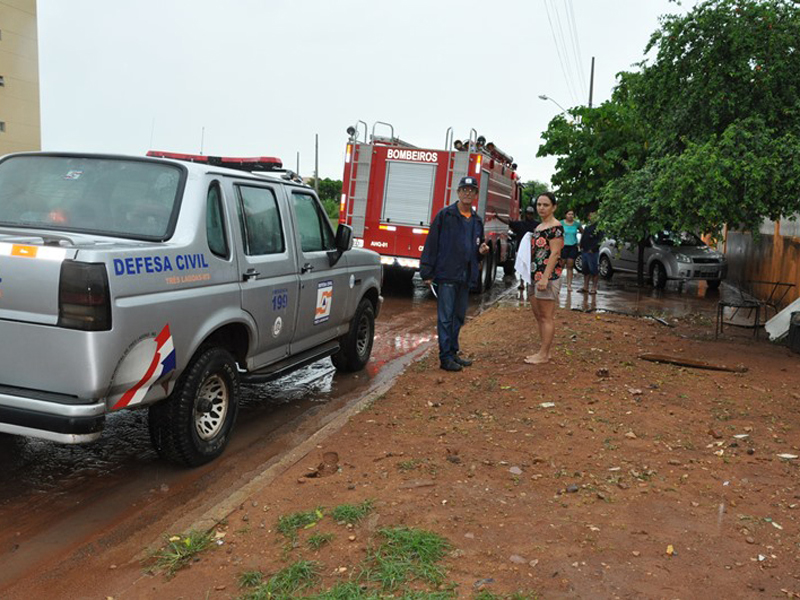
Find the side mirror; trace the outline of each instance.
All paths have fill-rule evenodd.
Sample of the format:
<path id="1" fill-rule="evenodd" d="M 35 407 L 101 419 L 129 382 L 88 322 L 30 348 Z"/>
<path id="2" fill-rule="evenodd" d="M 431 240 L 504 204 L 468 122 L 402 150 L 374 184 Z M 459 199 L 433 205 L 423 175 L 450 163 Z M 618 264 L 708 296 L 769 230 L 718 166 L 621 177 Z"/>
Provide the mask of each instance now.
<path id="1" fill-rule="evenodd" d="M 337 250 L 343 253 L 351 249 L 353 244 L 352 229 L 351 227 L 345 224 L 339 224 L 336 232 L 335 241 L 335 246 Z"/>
<path id="2" fill-rule="evenodd" d="M 353 244 L 352 229 L 350 226 L 343 224 L 339 224 L 335 236 L 335 249 L 328 252 L 329 262 L 331 266 L 335 265 L 341 257 L 343 253 L 351 249 Z"/>

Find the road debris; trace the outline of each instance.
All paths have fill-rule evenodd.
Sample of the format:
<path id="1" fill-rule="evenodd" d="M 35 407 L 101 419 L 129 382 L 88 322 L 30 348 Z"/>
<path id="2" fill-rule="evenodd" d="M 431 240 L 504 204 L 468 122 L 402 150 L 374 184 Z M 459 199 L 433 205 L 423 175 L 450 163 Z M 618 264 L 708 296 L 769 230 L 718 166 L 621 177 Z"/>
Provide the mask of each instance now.
<path id="1" fill-rule="evenodd" d="M 703 361 L 658 354 L 643 354 L 638 357 L 646 361 L 660 363 L 664 363 L 687 367 L 710 370 L 722 371 L 738 373 L 744 373 L 749 370 L 744 366 L 728 367 L 724 365 L 716 365 Z"/>

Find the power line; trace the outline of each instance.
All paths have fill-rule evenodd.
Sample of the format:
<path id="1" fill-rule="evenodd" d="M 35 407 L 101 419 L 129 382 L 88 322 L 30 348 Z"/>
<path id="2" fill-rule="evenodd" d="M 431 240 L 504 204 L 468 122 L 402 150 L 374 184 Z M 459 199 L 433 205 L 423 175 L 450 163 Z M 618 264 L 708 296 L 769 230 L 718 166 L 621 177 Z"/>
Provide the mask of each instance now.
<path id="1" fill-rule="evenodd" d="M 573 82 L 573 87 L 578 93 L 578 97 L 574 101 L 576 105 L 581 103 L 579 98 L 584 95 L 581 85 L 583 81 L 579 81 L 579 85 L 575 85 L 575 80 L 577 77 L 573 71 L 573 63 L 570 59 L 572 54 L 567 45 L 567 37 L 564 33 L 560 12 L 556 3 L 556 0 L 552 0 L 555 14 L 555 18 L 559 31 L 559 39 L 562 45 L 567 66 L 569 74 Z"/>
<path id="2" fill-rule="evenodd" d="M 574 99 L 576 96 L 574 90 L 570 74 L 565 65 L 558 39 L 552 20 L 550 13 L 550 9 L 548 5 L 547 0 L 543 0 L 555 47 L 561 68 L 570 96 Z"/>
<path id="3" fill-rule="evenodd" d="M 572 0 L 567 0 L 566 6 L 567 10 L 568 20 L 571 24 L 571 36 L 575 52 L 576 62 L 578 66 L 578 72 L 584 93 L 586 93 L 585 80 L 585 72 L 583 68 L 582 54 L 581 50 Z"/>

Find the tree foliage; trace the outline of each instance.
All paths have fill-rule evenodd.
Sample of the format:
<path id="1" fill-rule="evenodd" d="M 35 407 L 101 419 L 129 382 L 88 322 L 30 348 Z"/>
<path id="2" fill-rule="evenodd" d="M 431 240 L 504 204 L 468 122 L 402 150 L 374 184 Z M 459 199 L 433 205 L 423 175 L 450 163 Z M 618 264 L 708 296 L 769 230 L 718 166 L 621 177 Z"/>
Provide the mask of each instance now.
<path id="1" fill-rule="evenodd" d="M 756 231 L 764 218 L 776 219 L 800 211 L 800 33 L 800 3 L 784 0 L 706 0 L 684 15 L 663 16 L 659 28 L 652 36 L 644 52 L 656 51 L 652 62 L 642 61 L 637 72 L 621 74 L 612 100 L 595 109 L 581 108 L 569 111 L 579 120 L 569 122 L 559 116 L 551 121 L 539 154 L 558 155 L 557 172 L 553 179 L 562 195 L 581 205 L 600 200 L 600 214 L 603 230 L 620 239 L 635 242 L 662 228 L 717 233 L 726 223 L 733 228 Z"/>
<path id="2" fill-rule="evenodd" d="M 536 180 L 531 180 L 523 183 L 522 196 L 520 208 L 522 212 L 528 206 L 532 204 L 539 195 L 544 192 L 549 190 L 550 188 L 546 183 Z"/>
<path id="3" fill-rule="evenodd" d="M 329 218 L 333 220 L 338 219 L 339 213 L 340 202 L 343 186 L 342 180 L 333 180 L 329 178 L 325 178 L 318 181 L 318 194 Z M 314 183 L 312 178 L 311 182 L 312 188 Z"/>
<path id="4" fill-rule="evenodd" d="M 333 180 L 329 178 L 319 179 L 318 185 L 319 191 L 318 193 L 321 200 L 334 200 L 338 205 L 342 192 L 343 184 L 341 180 Z"/>
<path id="5" fill-rule="evenodd" d="M 646 141 L 643 130 L 637 122 L 637 114 L 629 104 L 621 99 L 624 94 L 618 93 L 615 98 L 595 108 L 579 107 L 570 110 L 571 120 L 567 120 L 563 115 L 555 116 L 542 136 L 545 142 L 538 151 L 537 156 L 558 155 L 553 183 L 558 189 L 561 206 L 572 209 L 581 214 L 586 214 L 598 208 L 601 192 L 607 184 L 641 165 L 646 149 Z"/>

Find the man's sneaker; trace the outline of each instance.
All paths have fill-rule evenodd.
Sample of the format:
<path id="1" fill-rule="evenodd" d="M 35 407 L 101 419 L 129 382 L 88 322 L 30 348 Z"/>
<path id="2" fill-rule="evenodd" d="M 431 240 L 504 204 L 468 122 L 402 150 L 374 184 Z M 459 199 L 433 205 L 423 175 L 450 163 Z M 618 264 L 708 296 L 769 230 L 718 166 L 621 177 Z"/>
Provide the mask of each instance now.
<path id="1" fill-rule="evenodd" d="M 440 363 L 440 368 L 444 370 L 453 372 L 462 371 L 463 367 L 455 360 L 451 359 L 448 359 Z"/>
<path id="2" fill-rule="evenodd" d="M 463 367 L 468 367 L 472 365 L 474 361 L 457 356 L 452 360 L 458 364 Z"/>

